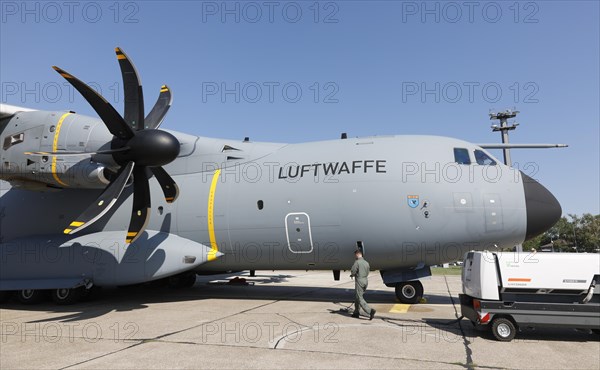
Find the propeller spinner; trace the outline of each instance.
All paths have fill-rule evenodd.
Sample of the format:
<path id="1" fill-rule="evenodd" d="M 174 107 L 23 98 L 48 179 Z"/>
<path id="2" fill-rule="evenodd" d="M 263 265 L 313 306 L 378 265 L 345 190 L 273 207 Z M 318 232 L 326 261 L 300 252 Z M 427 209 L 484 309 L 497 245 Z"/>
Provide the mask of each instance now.
<path id="1" fill-rule="evenodd" d="M 94 203 L 93 203 L 64 230 L 64 234 L 73 234 L 92 224 L 108 212 L 118 199 L 131 175 L 133 175 L 133 207 L 125 243 L 133 243 L 143 232 L 149 219 L 151 202 L 149 183 L 150 172 L 155 176 L 163 191 L 165 199 L 170 204 L 177 199 L 179 191 L 176 183 L 162 167 L 171 162 L 180 154 L 180 143 L 172 134 L 158 129 L 171 105 L 172 97 L 170 90 L 166 85 L 162 85 L 158 99 L 150 113 L 144 118 L 143 90 L 136 68 L 127 56 L 119 47 L 115 49 L 120 68 L 124 85 L 124 115 L 122 116 L 100 95 L 86 84 L 67 72 L 55 66 L 53 68 L 71 84 L 87 101 L 97 113 L 114 137 L 109 152 L 121 167 L 115 177 Z"/>

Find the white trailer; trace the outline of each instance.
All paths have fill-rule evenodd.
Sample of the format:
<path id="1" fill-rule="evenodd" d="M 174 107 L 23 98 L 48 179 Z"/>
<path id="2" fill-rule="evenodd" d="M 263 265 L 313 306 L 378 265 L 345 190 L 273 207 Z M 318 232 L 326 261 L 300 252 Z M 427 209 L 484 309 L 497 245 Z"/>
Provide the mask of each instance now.
<path id="1" fill-rule="evenodd" d="M 508 253 L 478 252 L 472 251 L 465 255 L 462 274 L 463 293 L 460 297 L 462 315 L 470 320 L 477 327 L 490 325 L 493 334 L 498 340 L 509 341 L 513 339 L 520 327 L 549 326 L 588 329 L 600 335 L 600 254 L 552 253 Z"/>

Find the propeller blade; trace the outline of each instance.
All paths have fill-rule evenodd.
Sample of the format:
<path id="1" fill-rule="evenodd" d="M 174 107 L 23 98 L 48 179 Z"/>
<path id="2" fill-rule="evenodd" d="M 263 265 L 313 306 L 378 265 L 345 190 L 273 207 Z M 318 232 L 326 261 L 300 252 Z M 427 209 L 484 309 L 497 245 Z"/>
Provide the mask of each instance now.
<path id="1" fill-rule="evenodd" d="M 136 131 L 144 129 L 144 109 L 143 92 L 139 76 L 135 67 L 123 50 L 118 47 L 115 50 L 121 71 L 124 88 L 124 120 L 130 127 Z"/>
<path id="2" fill-rule="evenodd" d="M 73 234 L 92 224 L 108 212 L 115 203 L 122 192 L 131 174 L 134 167 L 134 162 L 130 162 L 125 166 L 120 169 L 117 177 L 102 193 L 95 202 L 90 205 L 83 213 L 64 230 L 64 234 Z"/>
<path id="3" fill-rule="evenodd" d="M 162 85 L 159 96 L 154 106 L 148 115 L 145 119 L 145 128 L 153 129 L 157 129 L 161 124 L 164 118 L 172 103 L 172 94 L 170 90 L 167 85 Z"/>
<path id="4" fill-rule="evenodd" d="M 118 138 L 123 139 L 130 139 L 134 134 L 130 127 L 126 123 L 117 111 L 100 95 L 94 90 L 84 83 L 69 73 L 56 66 L 53 66 L 54 69 L 72 85 L 73 85 L 88 102 L 96 112 L 112 134 Z"/>
<path id="5" fill-rule="evenodd" d="M 25 155 L 40 156 L 81 156 L 90 155 L 111 154 L 129 150 L 129 147 L 122 147 L 120 148 L 90 152 L 68 151 L 43 152 L 24 152 Z"/>
<path id="6" fill-rule="evenodd" d="M 134 192 L 133 205 L 130 223 L 126 238 L 126 243 L 129 244 L 134 242 L 143 232 L 149 220 L 151 202 L 148 178 L 146 167 L 139 166 L 135 168 L 133 173 L 134 177 Z"/>
<path id="7" fill-rule="evenodd" d="M 179 194 L 179 190 L 177 184 L 167 172 L 161 167 L 151 167 L 150 169 L 155 176 L 160 185 L 162 189 L 167 203 L 173 203 L 177 198 Z"/>

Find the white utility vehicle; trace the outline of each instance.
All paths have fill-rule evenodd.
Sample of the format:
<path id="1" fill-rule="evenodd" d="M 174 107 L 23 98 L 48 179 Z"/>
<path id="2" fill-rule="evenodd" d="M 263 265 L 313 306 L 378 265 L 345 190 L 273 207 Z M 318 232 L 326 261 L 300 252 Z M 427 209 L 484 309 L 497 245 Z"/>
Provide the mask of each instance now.
<path id="1" fill-rule="evenodd" d="M 462 315 L 467 318 L 478 328 L 490 324 L 493 335 L 500 341 L 509 341 L 513 339 L 520 327 L 550 326 L 589 329 L 600 335 L 600 254 L 554 253 L 512 253 L 478 252 L 473 251 L 465 254 L 462 275 L 463 293 L 460 297 Z"/>

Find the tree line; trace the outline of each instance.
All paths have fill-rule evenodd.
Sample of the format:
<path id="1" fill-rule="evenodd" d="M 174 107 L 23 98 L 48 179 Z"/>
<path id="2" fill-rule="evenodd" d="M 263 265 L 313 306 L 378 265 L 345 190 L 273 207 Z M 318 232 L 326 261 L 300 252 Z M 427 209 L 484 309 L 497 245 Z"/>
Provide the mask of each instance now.
<path id="1" fill-rule="evenodd" d="M 585 213 L 581 217 L 570 213 L 567 218 L 563 216 L 552 228 L 540 235 L 523 243 L 523 250 L 529 250 L 533 249 L 540 250 L 544 247 L 549 248 L 553 247 L 554 252 L 586 252 L 591 253 L 596 252 L 600 252 L 600 215 L 593 215 L 589 213 Z"/>

